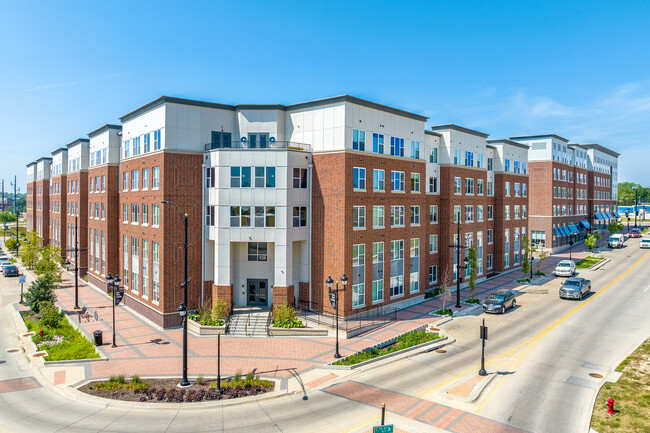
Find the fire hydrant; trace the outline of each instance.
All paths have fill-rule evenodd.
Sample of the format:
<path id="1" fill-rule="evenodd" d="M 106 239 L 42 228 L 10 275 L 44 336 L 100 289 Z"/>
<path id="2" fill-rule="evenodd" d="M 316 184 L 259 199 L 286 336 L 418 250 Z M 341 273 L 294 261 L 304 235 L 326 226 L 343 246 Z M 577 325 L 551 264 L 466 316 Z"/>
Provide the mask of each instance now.
<path id="1" fill-rule="evenodd" d="M 42 328 L 39 332 L 39 334 L 42 340 L 44 333 L 43 329 Z"/>
<path id="2" fill-rule="evenodd" d="M 608 412 L 606 413 L 611 414 L 615 414 L 614 409 L 614 405 L 615 401 L 614 399 L 610 397 L 607 401 Z"/>

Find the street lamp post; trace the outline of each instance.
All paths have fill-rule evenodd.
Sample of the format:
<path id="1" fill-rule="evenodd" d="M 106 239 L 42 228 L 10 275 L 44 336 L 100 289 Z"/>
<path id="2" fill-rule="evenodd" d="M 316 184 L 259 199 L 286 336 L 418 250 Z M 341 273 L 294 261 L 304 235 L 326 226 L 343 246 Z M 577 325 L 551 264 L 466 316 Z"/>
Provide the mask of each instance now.
<path id="1" fill-rule="evenodd" d="M 633 187 L 633 188 L 635 192 L 635 199 L 634 214 L 635 218 L 634 225 L 635 229 L 637 227 L 637 223 L 638 203 L 638 186 Z"/>
<path id="2" fill-rule="evenodd" d="M 574 243 L 573 239 L 574 235 L 572 234 L 569 239 L 569 247 L 570 247 L 569 251 L 570 255 L 569 260 L 572 260 L 572 246 Z"/>
<path id="3" fill-rule="evenodd" d="M 75 302 L 74 309 L 79 309 L 78 300 L 78 290 L 79 268 L 78 264 L 79 260 L 78 254 L 80 250 L 78 246 L 78 217 L 75 216 L 74 235 L 75 245 L 73 249 L 69 249 L 66 251 L 74 251 L 75 263 L 75 267 L 74 271 L 75 275 L 74 281 L 75 287 Z M 68 271 L 71 263 L 67 258 L 65 264 Z"/>
<path id="4" fill-rule="evenodd" d="M 532 282 L 533 276 L 533 252 L 532 241 L 531 239 L 531 244 L 529 245 L 530 251 L 530 259 L 529 263 L 530 271 L 530 279 Z"/>
<path id="5" fill-rule="evenodd" d="M 461 262 L 460 258 L 461 254 L 461 250 L 466 247 L 461 244 L 460 229 L 460 215 L 458 215 L 457 228 L 457 240 L 455 244 L 448 246 L 451 248 L 455 248 L 456 256 L 456 264 L 457 262 L 456 271 L 457 276 L 456 283 L 456 296 L 456 304 L 455 308 L 459 309 L 462 308 L 460 301 L 460 286 L 462 281 L 462 277 L 460 271 L 462 269 L 466 269 L 469 261 L 469 257 L 465 257 L 464 262 L 465 266 L 461 266 Z"/>
<path id="6" fill-rule="evenodd" d="M 187 353 L 188 349 L 187 338 L 187 322 L 186 318 L 188 301 L 188 284 L 190 280 L 188 278 L 188 214 L 186 213 L 182 214 L 177 205 L 170 201 L 161 201 L 162 204 L 171 204 L 184 222 L 184 281 L 182 285 L 183 289 L 183 301 L 178 308 L 179 314 L 181 317 L 183 329 L 183 375 L 181 383 L 180 381 L 179 387 L 186 387 L 191 386 L 187 376 Z"/>
<path id="7" fill-rule="evenodd" d="M 117 299 L 118 294 L 117 294 L 120 284 L 120 279 L 118 274 L 114 277 L 109 273 L 107 277 L 106 277 L 108 288 L 112 290 L 113 295 L 112 304 L 112 317 L 113 325 L 112 346 L 113 348 L 117 347 L 116 342 L 116 332 L 115 311 L 115 307 L 118 302 Z"/>
<path id="8" fill-rule="evenodd" d="M 348 278 L 344 273 L 341 279 L 342 288 L 340 290 L 337 281 L 336 285 L 336 289 L 332 290 L 334 282 L 330 275 L 326 281 L 326 284 L 329 291 L 330 301 L 336 309 L 336 339 L 335 358 L 341 358 L 339 351 L 339 292 L 344 292 L 348 283 Z"/>

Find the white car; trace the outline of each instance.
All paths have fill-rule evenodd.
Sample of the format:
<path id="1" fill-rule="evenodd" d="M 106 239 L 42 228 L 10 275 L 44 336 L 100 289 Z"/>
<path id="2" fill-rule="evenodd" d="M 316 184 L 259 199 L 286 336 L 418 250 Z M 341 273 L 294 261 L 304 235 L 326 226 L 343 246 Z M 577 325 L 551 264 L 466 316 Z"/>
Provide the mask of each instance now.
<path id="1" fill-rule="evenodd" d="M 5 267 L 12 265 L 12 263 L 8 261 L 2 261 L 4 262 L 0 263 L 0 271 L 4 271 Z"/>
<path id="2" fill-rule="evenodd" d="M 561 260 L 556 266 L 554 273 L 556 276 L 560 276 L 571 277 L 575 274 L 575 268 L 576 270 L 575 263 L 571 260 Z"/>
<path id="3" fill-rule="evenodd" d="M 650 238 L 645 238 L 640 241 L 640 248 L 650 248 Z"/>

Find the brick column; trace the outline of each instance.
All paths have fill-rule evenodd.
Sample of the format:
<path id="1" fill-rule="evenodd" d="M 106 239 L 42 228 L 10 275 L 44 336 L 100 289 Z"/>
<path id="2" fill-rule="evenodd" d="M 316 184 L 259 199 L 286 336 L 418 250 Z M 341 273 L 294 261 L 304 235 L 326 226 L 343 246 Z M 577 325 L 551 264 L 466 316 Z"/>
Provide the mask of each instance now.
<path id="1" fill-rule="evenodd" d="M 295 305 L 294 286 L 292 285 L 290 286 L 273 286 L 273 306 L 278 305 L 287 304 L 290 306 L 294 307 Z"/>
<path id="2" fill-rule="evenodd" d="M 212 290 L 212 300 L 220 299 L 224 301 L 231 307 L 232 307 L 234 299 L 233 289 L 233 285 L 214 285 L 213 283 Z"/>

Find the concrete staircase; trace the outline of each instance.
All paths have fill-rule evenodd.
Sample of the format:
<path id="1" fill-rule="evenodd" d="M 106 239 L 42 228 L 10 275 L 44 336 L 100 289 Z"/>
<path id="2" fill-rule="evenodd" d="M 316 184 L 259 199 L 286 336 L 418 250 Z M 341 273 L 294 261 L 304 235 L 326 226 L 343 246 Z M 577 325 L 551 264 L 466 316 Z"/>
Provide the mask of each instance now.
<path id="1" fill-rule="evenodd" d="M 231 317 L 229 332 L 230 336 L 237 337 L 267 337 L 267 324 L 271 311 L 269 307 L 235 307 Z"/>

